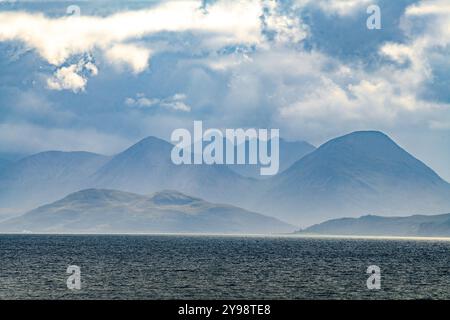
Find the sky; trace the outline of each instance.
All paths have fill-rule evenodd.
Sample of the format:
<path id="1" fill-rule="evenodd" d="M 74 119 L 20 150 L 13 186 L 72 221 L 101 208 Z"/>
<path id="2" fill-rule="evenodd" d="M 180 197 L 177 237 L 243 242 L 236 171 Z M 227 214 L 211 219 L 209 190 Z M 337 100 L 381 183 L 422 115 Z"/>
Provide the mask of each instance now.
<path id="1" fill-rule="evenodd" d="M 193 120 L 202 120 L 205 127 L 224 128 L 278 128 L 281 136 L 289 140 L 303 140 L 318 145 L 332 138 L 357 130 L 380 130 L 387 134 L 408 151 L 430 166 L 449 182 L 450 178 L 450 20 L 450 2 L 446 0 L 293 0 L 281 1 L 259 0 L 233 1 L 14 1 L 0 0 L 0 154 L 26 154 L 49 150 L 81 150 L 112 154 L 149 135 L 168 139 L 175 128 L 192 128 Z M 379 5 L 381 16 L 381 29 L 367 29 L 369 5 Z"/>

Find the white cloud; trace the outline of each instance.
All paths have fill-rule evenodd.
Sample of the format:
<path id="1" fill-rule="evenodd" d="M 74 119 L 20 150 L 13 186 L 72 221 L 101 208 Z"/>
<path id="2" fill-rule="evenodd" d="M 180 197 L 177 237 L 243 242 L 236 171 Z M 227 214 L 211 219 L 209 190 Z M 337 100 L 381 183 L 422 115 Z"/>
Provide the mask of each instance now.
<path id="1" fill-rule="evenodd" d="M 114 45 L 141 38 L 145 36 L 164 31 L 175 32 L 182 32 L 186 31 L 216 34 L 216 39 L 221 39 L 225 43 L 257 43 L 261 41 L 259 17 L 262 13 L 262 4 L 257 1 L 240 1 L 232 2 L 222 1 L 208 6 L 206 11 L 201 9 L 201 1 L 171 1 L 148 9 L 133 11 L 120 12 L 106 17 L 90 16 L 51 18 L 38 14 L 23 12 L 0 12 L 0 41 L 18 40 L 37 50 L 41 56 L 51 64 L 60 65 L 73 55 L 89 52 L 94 48 L 116 51 L 115 57 L 126 59 L 124 50 L 119 54 L 119 49 L 114 49 Z"/>
<path id="2" fill-rule="evenodd" d="M 177 93 L 171 97 L 162 101 L 161 100 L 161 105 L 166 108 L 171 109 L 177 111 L 189 112 L 191 111 L 191 107 L 185 103 L 187 96 L 184 94 Z"/>
<path id="3" fill-rule="evenodd" d="M 422 1 L 419 3 L 408 7 L 405 12 L 403 23 L 405 30 L 409 37 L 409 41 L 401 43 L 396 43 L 390 42 L 383 45 L 380 49 L 380 53 L 385 56 L 398 63 L 402 63 L 409 62 L 410 64 L 407 69 L 398 69 L 395 74 L 403 76 L 403 78 L 398 77 L 398 80 L 413 91 L 419 92 L 424 83 L 428 81 L 433 81 L 432 60 L 448 61 L 450 54 L 448 47 L 450 43 L 450 8 L 447 0 L 437 0 L 435 1 Z M 420 19 L 420 30 L 413 29 L 416 19 Z"/>
<path id="4" fill-rule="evenodd" d="M 144 108 L 160 106 L 170 110 L 187 112 L 191 112 L 191 107 L 184 102 L 187 98 L 186 94 L 177 93 L 172 96 L 163 99 L 151 98 L 146 97 L 143 93 L 138 93 L 135 98 L 129 97 L 125 99 L 125 104 L 130 107 L 135 107 Z"/>
<path id="5" fill-rule="evenodd" d="M 10 11 L 0 12 L 0 41 L 20 41 L 38 52 L 41 57 L 51 64 L 60 67 L 48 84 L 50 89 L 81 91 L 85 88 L 87 79 L 75 70 L 75 66 L 65 66 L 69 58 L 77 55 L 99 52 L 115 66 L 127 66 L 135 73 L 140 73 L 149 67 L 149 60 L 151 53 L 169 49 L 160 43 L 145 39 L 146 44 L 143 45 L 145 37 L 162 32 L 188 32 L 197 37 L 199 47 L 211 52 L 228 45 L 267 47 L 269 43 L 284 44 L 299 42 L 307 36 L 307 30 L 295 14 L 282 13 L 277 2 L 250 0 L 229 1 L 223 0 L 203 5 L 201 0 L 169 1 L 140 10 L 120 12 L 107 16 L 71 16 L 51 18 L 39 13 L 34 13 Z M 273 33 L 275 37 L 269 41 L 264 30 Z"/>
<path id="6" fill-rule="evenodd" d="M 71 64 L 71 65 L 62 67 L 56 70 L 52 77 L 47 79 L 47 85 L 49 89 L 56 90 L 71 90 L 74 92 L 84 91 L 87 83 L 87 76 L 82 73 L 87 73 L 92 76 L 98 75 L 98 69 L 92 62 L 82 59 L 76 64 Z"/>
<path id="7" fill-rule="evenodd" d="M 407 45 L 394 43 L 385 43 L 380 50 L 381 54 L 382 54 L 399 63 L 404 63 L 408 61 L 413 57 L 414 53 L 414 52 L 413 48 Z"/>
<path id="8" fill-rule="evenodd" d="M 94 63 L 93 65 L 93 63 L 89 61 L 84 64 L 84 68 L 93 76 L 96 76 L 98 73 L 98 69 Z"/>
<path id="9" fill-rule="evenodd" d="M 68 89 L 76 92 L 84 90 L 87 80 L 81 76 L 77 72 L 77 66 L 78 65 L 74 64 L 67 67 L 63 67 L 59 69 L 54 73 L 53 77 L 48 79 L 47 82 L 48 88 L 55 90 L 59 90 Z"/>
<path id="10" fill-rule="evenodd" d="M 125 99 L 125 103 L 127 106 L 134 107 L 150 107 L 154 106 L 160 102 L 160 99 L 153 98 L 153 99 L 148 98 L 142 93 L 138 93 L 135 98 L 131 98 L 131 97 Z"/>
<path id="11" fill-rule="evenodd" d="M 408 7 L 406 11 L 406 15 L 412 16 L 435 15 L 446 15 L 450 14 L 450 3 L 445 0 L 429 0 L 427 1 L 423 1 L 417 4 L 412 5 Z"/>
<path id="12" fill-rule="evenodd" d="M 295 44 L 300 42 L 306 38 L 308 34 L 307 26 L 303 24 L 296 11 L 286 13 L 281 11 L 281 10 L 275 1 L 265 1 L 265 13 L 262 17 L 265 32 L 272 33 L 275 43 L 286 45 L 287 44 Z"/>
<path id="13" fill-rule="evenodd" d="M 130 66 L 134 73 L 139 73 L 143 71 L 149 67 L 150 50 L 146 48 L 134 45 L 126 44 L 116 44 L 106 51 L 106 56 L 109 61 L 113 64 L 120 66 Z"/>

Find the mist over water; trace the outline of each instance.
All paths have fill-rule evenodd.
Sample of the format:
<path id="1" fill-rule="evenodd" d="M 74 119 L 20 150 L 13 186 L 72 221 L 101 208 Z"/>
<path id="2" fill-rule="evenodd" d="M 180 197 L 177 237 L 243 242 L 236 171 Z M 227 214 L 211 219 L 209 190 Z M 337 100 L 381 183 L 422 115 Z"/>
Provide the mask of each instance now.
<path id="1" fill-rule="evenodd" d="M 397 299 L 450 299 L 450 242 L 407 240 L 302 238 L 286 237 L 190 236 L 155 235 L 149 236 L 103 235 L 0 235 L 0 299 L 235 299 Z M 381 269 L 381 290 L 368 290 L 366 286 L 367 275 L 366 270 L 369 265 L 378 265 Z M 68 265 L 76 265 L 81 267 L 81 290 L 68 290 L 66 285 Z"/>

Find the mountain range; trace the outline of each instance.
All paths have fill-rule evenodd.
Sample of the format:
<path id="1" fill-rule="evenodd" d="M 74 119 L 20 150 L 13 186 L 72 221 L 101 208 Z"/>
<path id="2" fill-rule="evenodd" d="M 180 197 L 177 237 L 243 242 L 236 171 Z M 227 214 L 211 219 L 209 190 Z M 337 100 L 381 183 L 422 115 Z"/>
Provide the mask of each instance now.
<path id="1" fill-rule="evenodd" d="M 298 232 L 300 234 L 337 235 L 349 235 L 356 236 L 360 235 L 369 236 L 385 236 L 436 237 L 450 237 L 450 214 L 444 214 L 440 215 L 418 215 L 403 217 L 386 217 L 369 215 L 358 218 L 343 218 L 330 220 L 307 228 Z"/>
<path id="2" fill-rule="evenodd" d="M 235 234 L 263 234 L 292 232 L 295 227 L 276 219 L 228 205 L 210 203 L 198 198 L 185 195 L 176 191 L 163 191 L 147 196 L 115 190 L 95 189 L 88 189 L 73 193 L 60 200 L 33 210 L 17 218 L 13 218 L 0 223 L 0 232 L 29 232 L 52 233 L 212 233 Z"/>
<path id="3" fill-rule="evenodd" d="M 424 164 L 399 146 L 385 134 L 375 131 L 360 131 L 330 140 L 316 149 L 312 146 L 305 148 L 295 143 L 280 143 L 280 155 L 285 154 L 287 168 L 271 178 L 257 179 L 225 165 L 174 165 L 169 157 L 173 145 L 156 137 L 148 137 L 116 155 L 106 156 L 84 152 L 43 152 L 12 163 L 0 170 L 0 208 L 21 208 L 25 211 L 57 200 L 71 193 L 84 189 L 111 189 L 140 194 L 148 194 L 167 189 L 174 190 L 204 199 L 212 203 L 225 203 L 261 213 L 302 227 L 342 216 L 356 217 L 369 214 L 386 215 L 406 215 L 428 213 L 445 213 L 450 211 L 450 185 Z"/>

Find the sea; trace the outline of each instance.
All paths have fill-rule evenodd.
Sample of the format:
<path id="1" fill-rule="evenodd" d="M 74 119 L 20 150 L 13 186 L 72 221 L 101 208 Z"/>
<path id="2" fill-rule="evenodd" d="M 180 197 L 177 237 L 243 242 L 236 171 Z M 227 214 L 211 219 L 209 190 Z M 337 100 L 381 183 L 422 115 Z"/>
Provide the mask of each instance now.
<path id="1" fill-rule="evenodd" d="M 450 241 L 443 239 L 410 239 L 356 238 L 281 236 L 157 235 L 24 235 L 0 235 L 0 299 L 205 299 L 423 299 L 450 299 Z M 79 289 L 68 286 L 68 278 L 74 275 L 67 272 L 69 266 L 79 267 Z M 367 269 L 371 266 L 377 266 L 379 270 L 374 281 Z"/>

